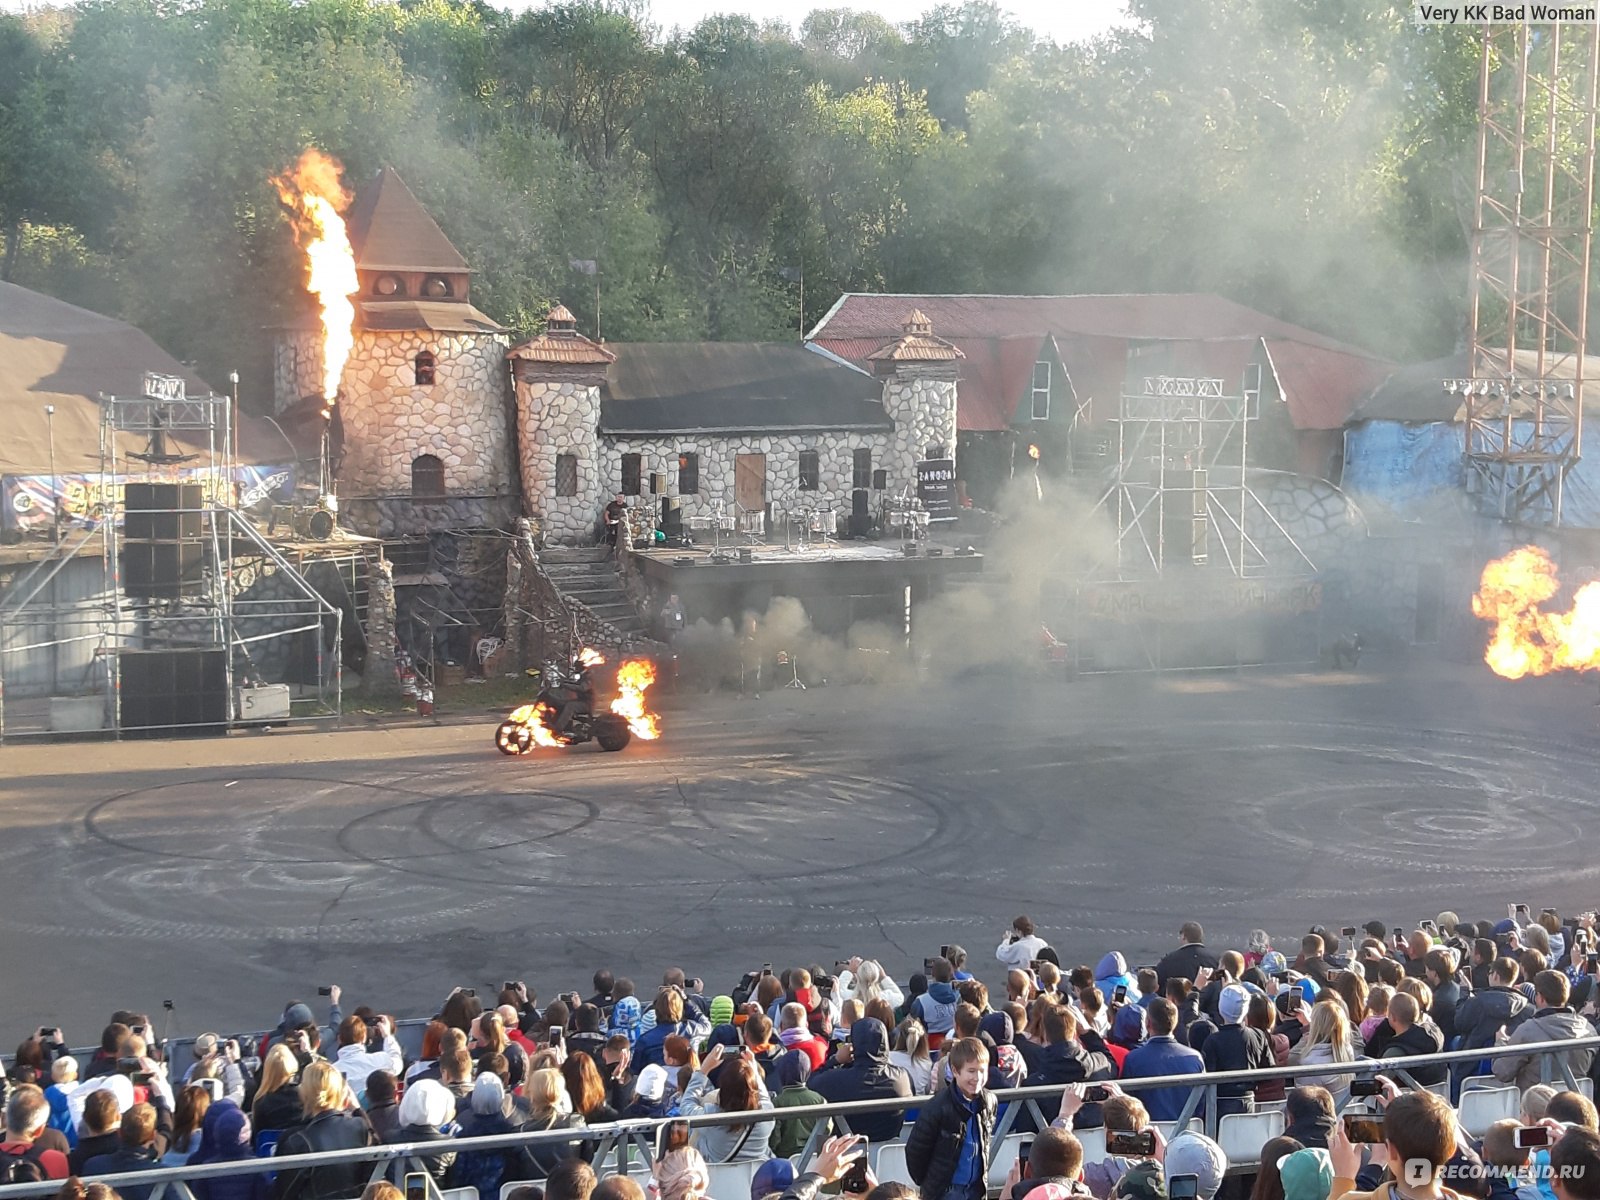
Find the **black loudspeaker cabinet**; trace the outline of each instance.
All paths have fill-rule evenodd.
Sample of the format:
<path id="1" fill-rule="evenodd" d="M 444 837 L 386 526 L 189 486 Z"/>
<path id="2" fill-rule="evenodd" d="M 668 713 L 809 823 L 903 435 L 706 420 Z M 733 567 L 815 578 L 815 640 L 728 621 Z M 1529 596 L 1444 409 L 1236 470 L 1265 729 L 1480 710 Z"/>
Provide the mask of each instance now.
<path id="1" fill-rule="evenodd" d="M 199 484 L 141 483 L 130 482 L 125 486 L 124 501 L 125 516 L 124 539 L 128 541 L 176 541 L 199 540 L 203 535 L 203 521 L 204 491 Z"/>
<path id="2" fill-rule="evenodd" d="M 887 489 L 887 470 L 882 468 L 873 470 L 872 485 L 874 490 L 882 491 Z"/>
<path id="3" fill-rule="evenodd" d="M 121 569 L 123 588 L 127 596 L 137 598 L 176 600 L 202 592 L 204 586 L 205 546 L 199 542 L 123 542 Z"/>
<path id="4" fill-rule="evenodd" d="M 121 654 L 121 723 L 125 738 L 220 736 L 226 732 L 229 716 L 225 651 L 219 648 L 172 649 L 125 651 Z"/>

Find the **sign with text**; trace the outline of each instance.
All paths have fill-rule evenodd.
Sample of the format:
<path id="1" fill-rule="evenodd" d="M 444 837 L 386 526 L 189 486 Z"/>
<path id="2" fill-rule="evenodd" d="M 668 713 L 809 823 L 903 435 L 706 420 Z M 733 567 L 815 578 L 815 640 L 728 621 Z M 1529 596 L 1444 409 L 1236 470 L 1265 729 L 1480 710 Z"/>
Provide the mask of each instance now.
<path id="1" fill-rule="evenodd" d="M 151 373 L 145 373 L 142 382 L 142 396 L 153 400 L 175 402 L 184 400 L 186 396 L 186 386 L 183 378 Z"/>
<path id="2" fill-rule="evenodd" d="M 954 459 L 949 458 L 923 460 L 917 464 L 917 495 L 933 521 L 952 520 L 956 518 L 955 473 Z"/>
<path id="3" fill-rule="evenodd" d="M 120 512 L 127 482 L 200 482 L 204 488 L 206 505 L 238 504 L 244 507 L 267 500 L 286 502 L 293 497 L 295 473 L 292 466 L 237 466 L 231 490 L 222 475 L 200 468 L 174 472 L 170 476 L 78 474 L 7 476 L 0 480 L 0 526 L 15 530 L 50 529 L 60 508 L 64 526 L 92 528 L 109 505 Z"/>

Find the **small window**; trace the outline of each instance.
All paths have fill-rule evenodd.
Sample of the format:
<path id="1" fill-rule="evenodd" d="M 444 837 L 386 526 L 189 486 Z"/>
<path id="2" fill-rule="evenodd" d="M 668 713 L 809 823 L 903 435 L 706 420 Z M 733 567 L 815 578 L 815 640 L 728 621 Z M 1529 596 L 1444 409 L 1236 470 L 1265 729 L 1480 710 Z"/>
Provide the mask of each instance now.
<path id="1" fill-rule="evenodd" d="M 417 386 L 430 386 L 435 383 L 436 371 L 436 356 L 430 351 L 425 350 L 418 353 L 414 361 L 414 381 Z"/>
<path id="2" fill-rule="evenodd" d="M 819 489 L 820 471 L 820 464 L 819 453 L 813 450 L 802 450 L 799 455 L 799 491 L 815 491 Z"/>
<path id="3" fill-rule="evenodd" d="M 450 281 L 445 277 L 437 275 L 427 276 L 423 286 L 423 295 L 428 298 L 445 299 L 452 297 L 453 291 Z"/>
<path id="4" fill-rule="evenodd" d="M 424 454 L 415 458 L 411 463 L 412 499 L 442 499 L 445 495 L 444 465 L 441 459 L 431 454 Z"/>
<path id="5" fill-rule="evenodd" d="M 680 452 L 678 459 L 678 492 L 680 496 L 696 495 L 700 492 L 698 452 Z"/>
<path id="6" fill-rule="evenodd" d="M 374 291 L 380 296 L 387 298 L 404 296 L 406 291 L 404 281 L 398 276 L 391 274 L 382 274 L 375 279 Z"/>
<path id="7" fill-rule="evenodd" d="M 641 455 L 637 453 L 626 453 L 621 456 L 621 493 L 625 495 L 641 495 Z"/>
<path id="8" fill-rule="evenodd" d="M 872 485 L 872 452 L 870 448 L 858 448 L 853 451 L 852 458 L 852 489 L 869 489 Z"/>
<path id="9" fill-rule="evenodd" d="M 575 454 L 558 454 L 556 459 L 555 474 L 556 496 L 561 497 L 572 497 L 577 495 L 578 475 L 577 470 L 578 460 Z"/>
<path id="10" fill-rule="evenodd" d="M 1260 398 L 1263 374 L 1262 366 L 1259 362 L 1248 364 L 1244 371 L 1243 384 L 1246 417 L 1252 419 L 1260 417 Z"/>
<path id="11" fill-rule="evenodd" d="M 1034 364 L 1031 394 L 1031 419 L 1036 420 L 1048 420 L 1050 411 L 1050 399 L 1051 365 L 1049 361 L 1039 361 Z"/>

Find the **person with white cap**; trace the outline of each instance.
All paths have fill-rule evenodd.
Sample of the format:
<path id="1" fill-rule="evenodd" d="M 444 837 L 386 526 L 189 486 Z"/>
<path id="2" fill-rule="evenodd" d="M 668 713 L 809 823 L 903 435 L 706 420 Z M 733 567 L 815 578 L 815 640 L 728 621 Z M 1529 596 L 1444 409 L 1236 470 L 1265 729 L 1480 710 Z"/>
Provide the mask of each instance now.
<path id="1" fill-rule="evenodd" d="M 1250 999 L 1250 991 L 1241 984 L 1231 983 L 1222 989 L 1218 999 L 1218 1010 L 1224 1025 L 1206 1039 L 1202 1049 L 1202 1058 L 1207 1072 L 1218 1072 L 1269 1069 L 1276 1065 L 1269 1038 L 1265 1032 L 1241 1023 Z M 1226 1083 L 1217 1085 L 1217 1116 L 1254 1111 L 1254 1085 L 1247 1083 Z"/>
<path id="2" fill-rule="evenodd" d="M 1168 1193 L 1171 1194 L 1173 1178 L 1181 1176 L 1195 1176 L 1197 1200 L 1213 1200 L 1222 1185 L 1228 1166 L 1228 1158 L 1217 1142 L 1204 1135 L 1190 1131 L 1183 1131 L 1167 1145 L 1163 1160 L 1163 1171 Z"/>

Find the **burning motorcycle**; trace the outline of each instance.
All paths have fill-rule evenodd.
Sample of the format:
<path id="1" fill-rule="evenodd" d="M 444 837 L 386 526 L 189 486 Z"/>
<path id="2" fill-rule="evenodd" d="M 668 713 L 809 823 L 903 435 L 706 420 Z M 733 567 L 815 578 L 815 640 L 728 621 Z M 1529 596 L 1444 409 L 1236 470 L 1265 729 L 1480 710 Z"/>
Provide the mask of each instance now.
<path id="1" fill-rule="evenodd" d="M 655 680 L 655 667 L 649 660 L 627 660 L 617 671 L 617 696 L 604 711 L 597 708 L 592 669 L 606 661 L 597 651 L 587 647 L 565 671 L 553 663 L 542 672 L 544 684 L 535 700 L 514 710 L 495 732 L 495 746 L 505 755 L 522 755 L 537 747 L 566 747 L 594 739 L 608 753 L 623 750 L 635 736 L 650 741 L 660 736 L 659 720 L 645 706 L 645 693 Z"/>

